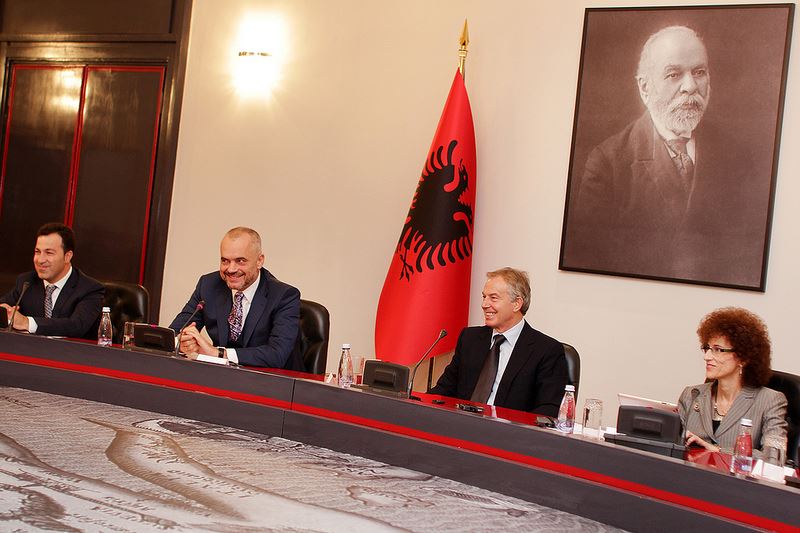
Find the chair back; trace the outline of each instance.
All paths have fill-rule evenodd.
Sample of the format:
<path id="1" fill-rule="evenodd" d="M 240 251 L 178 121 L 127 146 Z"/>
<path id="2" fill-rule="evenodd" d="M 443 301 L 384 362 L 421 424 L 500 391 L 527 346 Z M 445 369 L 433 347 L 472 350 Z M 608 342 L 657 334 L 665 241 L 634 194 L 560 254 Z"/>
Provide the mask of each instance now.
<path id="1" fill-rule="evenodd" d="M 579 388 L 580 374 L 580 357 L 575 348 L 571 345 L 566 343 L 561 343 L 563 344 L 567 366 L 569 380 L 568 384 L 574 385 L 575 389 L 575 397 L 577 401 Z"/>
<path id="2" fill-rule="evenodd" d="M 787 449 L 786 458 L 798 466 L 800 441 L 800 376 L 784 372 L 772 370 L 772 375 L 767 386 L 772 389 L 781 392 L 786 396 L 787 402 L 787 409 L 785 418 L 787 422 Z"/>
<path id="3" fill-rule="evenodd" d="M 124 322 L 142 322 L 147 323 L 149 319 L 149 293 L 143 286 L 133 283 L 118 281 L 104 281 L 105 297 L 102 305 L 110 307 L 113 332 L 112 342 L 120 344 L 122 340 Z"/>
<path id="4" fill-rule="evenodd" d="M 330 316 L 328 310 L 322 305 L 316 302 L 300 299 L 300 327 L 298 343 L 306 373 L 324 375 L 326 369 L 330 327 Z"/>

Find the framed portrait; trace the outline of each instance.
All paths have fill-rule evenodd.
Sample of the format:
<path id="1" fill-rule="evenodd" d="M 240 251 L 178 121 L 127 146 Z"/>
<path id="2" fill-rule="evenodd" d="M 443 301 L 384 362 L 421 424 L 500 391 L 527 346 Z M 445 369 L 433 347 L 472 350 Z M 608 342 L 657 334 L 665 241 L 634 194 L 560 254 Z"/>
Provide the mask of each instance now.
<path id="1" fill-rule="evenodd" d="M 561 270 L 576 271 L 764 291 L 794 4 L 586 9 L 559 266 Z"/>

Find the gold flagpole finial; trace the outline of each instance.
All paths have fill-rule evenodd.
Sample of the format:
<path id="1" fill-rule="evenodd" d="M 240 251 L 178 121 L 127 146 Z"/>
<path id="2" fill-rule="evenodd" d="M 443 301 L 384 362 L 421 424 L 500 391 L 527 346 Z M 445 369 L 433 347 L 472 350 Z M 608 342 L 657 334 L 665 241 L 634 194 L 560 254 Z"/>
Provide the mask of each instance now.
<path id="1" fill-rule="evenodd" d="M 460 47 L 458 52 L 459 60 L 459 70 L 463 78 L 465 75 L 465 64 L 467 53 L 467 49 L 469 42 L 469 37 L 467 19 L 465 19 L 464 25 L 461 36 L 459 40 Z"/>

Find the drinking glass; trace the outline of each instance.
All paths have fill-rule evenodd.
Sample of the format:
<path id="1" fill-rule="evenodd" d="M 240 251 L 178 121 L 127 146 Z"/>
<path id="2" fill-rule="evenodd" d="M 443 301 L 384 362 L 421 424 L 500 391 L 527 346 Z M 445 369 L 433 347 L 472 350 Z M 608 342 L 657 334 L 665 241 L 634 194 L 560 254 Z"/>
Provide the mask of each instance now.
<path id="1" fill-rule="evenodd" d="M 134 332 L 135 322 L 125 322 L 123 330 L 122 345 L 124 349 L 129 350 L 133 349 L 134 341 Z"/>
<path id="2" fill-rule="evenodd" d="M 764 461 L 770 464 L 783 467 L 786 461 L 786 438 L 782 438 L 776 435 L 768 435 L 763 438 L 763 455 Z"/>
<path id="3" fill-rule="evenodd" d="M 590 398 L 585 400 L 583 412 L 582 426 L 584 435 L 599 438 L 601 434 L 602 412 L 602 400 Z"/>

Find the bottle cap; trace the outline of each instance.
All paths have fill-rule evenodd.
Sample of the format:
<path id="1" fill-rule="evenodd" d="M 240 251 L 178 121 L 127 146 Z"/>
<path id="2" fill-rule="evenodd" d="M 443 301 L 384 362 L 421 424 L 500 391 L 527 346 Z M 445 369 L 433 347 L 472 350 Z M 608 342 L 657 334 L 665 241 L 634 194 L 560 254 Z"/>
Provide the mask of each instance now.
<path id="1" fill-rule="evenodd" d="M 752 425 L 752 419 L 742 418 L 740 423 L 742 424 L 740 425 L 751 427 Z"/>
<path id="2" fill-rule="evenodd" d="M 346 344 L 342 344 L 342 349 L 350 349 L 351 347 L 352 346 L 348 343 L 344 343 Z"/>
<path id="3" fill-rule="evenodd" d="M 575 389 L 574 385 L 571 385 L 569 384 L 565 386 L 565 391 L 574 392 L 575 390 Z"/>
<path id="4" fill-rule="evenodd" d="M 110 307 L 105 306 L 101 308 L 103 313 L 108 312 L 110 312 Z"/>

